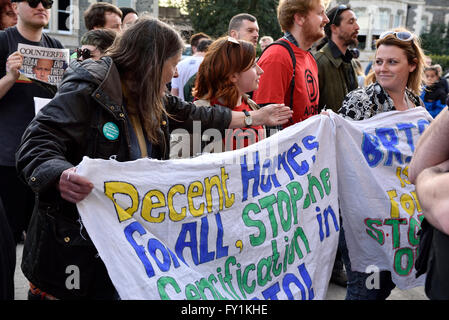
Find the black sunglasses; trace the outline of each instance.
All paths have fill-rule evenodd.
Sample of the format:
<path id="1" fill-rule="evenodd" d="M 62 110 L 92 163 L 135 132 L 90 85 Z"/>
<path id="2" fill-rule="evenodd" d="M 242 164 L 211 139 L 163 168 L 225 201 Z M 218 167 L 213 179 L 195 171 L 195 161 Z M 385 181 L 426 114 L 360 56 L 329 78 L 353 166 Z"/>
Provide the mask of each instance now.
<path id="1" fill-rule="evenodd" d="M 78 48 L 76 49 L 77 59 L 80 59 L 82 56 L 83 60 L 85 60 L 91 58 L 91 51 L 89 49 L 85 48 L 85 49 Z"/>
<path id="2" fill-rule="evenodd" d="M 332 22 L 331 20 L 331 25 L 334 24 L 335 20 L 339 14 L 341 12 L 349 8 L 346 5 L 342 4 L 338 6 L 333 17 Z"/>
<path id="3" fill-rule="evenodd" d="M 53 0 L 16 0 L 12 2 L 21 2 L 26 1 L 29 5 L 31 8 L 35 8 L 40 4 L 38 3 L 42 3 L 43 7 L 46 9 L 51 9 L 51 8 L 53 4 Z"/>

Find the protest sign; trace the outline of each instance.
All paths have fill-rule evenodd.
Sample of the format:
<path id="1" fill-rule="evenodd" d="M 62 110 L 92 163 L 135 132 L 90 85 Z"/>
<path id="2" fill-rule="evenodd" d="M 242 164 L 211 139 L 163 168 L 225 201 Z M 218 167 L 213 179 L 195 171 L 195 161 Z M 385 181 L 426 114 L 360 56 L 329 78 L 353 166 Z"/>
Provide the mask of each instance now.
<path id="1" fill-rule="evenodd" d="M 400 289 L 405 290 L 424 284 L 425 276 L 415 279 L 415 264 L 419 239 L 417 233 L 420 229 L 423 213 L 416 196 L 415 187 L 408 179 L 408 167 L 418 139 L 432 119 L 424 108 L 419 107 L 406 111 L 397 111 L 379 114 L 367 120 L 359 121 L 348 121 L 331 112 L 331 117 L 336 126 L 337 164 L 340 206 L 346 240 L 352 269 L 361 272 L 386 270 L 391 272 L 393 281 Z"/>
<path id="2" fill-rule="evenodd" d="M 58 49 L 27 45 L 19 43 L 18 46 L 18 51 L 24 56 L 22 67 L 20 73 L 29 78 L 44 82 L 56 86 L 62 79 L 63 74 L 69 63 L 69 49 Z"/>
<path id="3" fill-rule="evenodd" d="M 164 161 L 145 159 L 128 162 L 84 158 L 76 171 L 94 183 L 94 188 L 87 198 L 77 205 L 82 221 L 106 266 L 121 299 L 324 299 L 335 257 L 339 231 L 338 192 L 336 174 L 334 133 L 330 118 L 326 116 L 315 116 L 258 143 L 237 151 L 200 156 L 196 158 Z"/>

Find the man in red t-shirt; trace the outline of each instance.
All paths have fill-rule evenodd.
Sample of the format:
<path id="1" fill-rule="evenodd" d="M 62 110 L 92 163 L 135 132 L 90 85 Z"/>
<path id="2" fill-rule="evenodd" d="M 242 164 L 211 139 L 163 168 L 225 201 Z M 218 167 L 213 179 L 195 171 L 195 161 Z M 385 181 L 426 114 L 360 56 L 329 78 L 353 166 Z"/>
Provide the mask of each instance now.
<path id="1" fill-rule="evenodd" d="M 290 84 L 293 73 L 293 66 L 292 59 L 287 49 L 279 45 L 272 45 L 266 50 L 258 61 L 258 65 L 265 71 L 261 77 L 258 90 L 253 93 L 253 100 L 261 106 L 273 103 L 283 103 L 290 106 L 294 111 L 292 121 L 284 126 L 302 121 L 320 112 L 318 106 L 319 98 L 318 69 L 313 55 L 308 51 L 315 42 L 325 36 L 324 27 L 329 21 L 325 13 L 325 0 L 316 0 L 311 2 L 303 0 L 291 1 L 281 0 L 278 7 L 278 20 L 285 35 L 279 40 L 286 41 L 293 51 L 296 59 L 295 76 L 295 84 L 293 92 L 293 102 L 291 106 L 291 97 Z"/>

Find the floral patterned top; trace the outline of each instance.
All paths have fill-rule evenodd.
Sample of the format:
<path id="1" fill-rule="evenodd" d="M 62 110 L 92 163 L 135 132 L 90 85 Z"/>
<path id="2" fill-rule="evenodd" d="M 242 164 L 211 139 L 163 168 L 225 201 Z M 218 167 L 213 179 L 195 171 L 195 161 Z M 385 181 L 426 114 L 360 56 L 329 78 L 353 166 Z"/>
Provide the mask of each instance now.
<path id="1" fill-rule="evenodd" d="M 342 106 L 339 111 L 339 114 L 345 118 L 349 118 L 355 120 L 362 120 L 370 118 L 379 113 L 397 110 L 396 109 L 392 100 L 388 94 L 379 83 L 376 82 L 364 88 L 360 88 L 350 92 L 347 95 L 343 101 Z M 406 88 L 406 94 L 410 101 L 416 106 L 422 106 L 421 99 Z"/>

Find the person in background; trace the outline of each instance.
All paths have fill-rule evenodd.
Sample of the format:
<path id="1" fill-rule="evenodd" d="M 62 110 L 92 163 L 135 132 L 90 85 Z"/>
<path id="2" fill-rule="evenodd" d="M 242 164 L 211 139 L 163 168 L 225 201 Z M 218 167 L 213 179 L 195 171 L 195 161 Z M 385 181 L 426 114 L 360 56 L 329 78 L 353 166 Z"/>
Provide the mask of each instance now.
<path id="1" fill-rule="evenodd" d="M 446 100 L 448 96 L 447 83 L 445 79 L 441 79 L 442 73 L 441 66 L 437 65 L 432 65 L 434 66 L 429 66 L 424 69 L 424 73 L 425 77 L 424 81 L 425 85 L 421 97 L 428 112 L 435 118 L 446 106 Z"/>
<path id="2" fill-rule="evenodd" d="M 330 20 L 326 25 L 324 29 L 326 35 L 327 43 L 314 54 L 318 68 L 319 98 L 319 102 L 318 106 L 320 110 L 326 109 L 331 109 L 336 112 L 340 109 L 342 102 L 346 95 L 353 90 L 358 88 L 358 84 L 353 61 L 354 56 L 349 46 L 357 46 L 358 42 L 357 38 L 359 29 L 357 18 L 355 14 L 349 5 L 342 4 L 328 10 L 326 14 Z M 339 244 L 331 276 L 331 282 L 346 288 L 347 277 L 344 268 Z"/>
<path id="3" fill-rule="evenodd" d="M 285 35 L 279 40 L 287 42 L 296 59 L 295 68 L 288 50 L 279 45 L 271 45 L 260 57 L 257 64 L 265 71 L 260 79 L 259 88 L 253 92 L 253 100 L 261 106 L 274 103 L 282 103 L 293 109 L 293 119 L 286 125 L 291 125 L 302 121 L 320 112 L 318 105 L 319 100 L 318 69 L 315 59 L 309 51 L 313 44 L 325 36 L 324 27 L 329 21 L 325 12 L 326 0 L 297 0 L 293 1 L 281 0 L 278 7 L 278 20 Z M 293 73 L 295 77 L 293 91 L 291 86 Z"/>
<path id="4" fill-rule="evenodd" d="M 259 45 L 262 51 L 270 44 L 274 42 L 274 39 L 270 36 L 264 36 L 260 38 Z"/>
<path id="5" fill-rule="evenodd" d="M 251 42 L 256 47 L 258 42 L 259 34 L 259 28 L 256 17 L 250 14 L 246 13 L 241 13 L 232 17 L 229 23 L 228 28 L 228 35 L 238 40 L 245 40 Z"/>
<path id="6" fill-rule="evenodd" d="M 181 56 L 184 45 L 179 33 L 168 25 L 156 19 L 140 18 L 136 23 L 126 30 L 99 61 L 88 60 L 81 62 L 73 61 L 65 73 L 57 95 L 37 115 L 25 131 L 17 153 L 17 169 L 23 181 L 27 182 L 37 196 L 36 205 L 24 247 L 22 265 L 23 273 L 45 296 L 60 299 L 119 299 L 118 295 L 109 277 L 105 266 L 81 222 L 76 205 L 91 193 L 93 186 L 88 177 L 77 175 L 76 166 L 85 155 L 92 158 L 109 159 L 112 155 L 117 161 L 124 162 L 144 158 L 167 160 L 170 152 L 169 138 L 171 129 L 182 128 L 192 132 L 195 121 L 201 121 L 201 129 L 217 128 L 222 133 L 228 128 L 244 127 L 246 117 L 243 112 L 234 112 L 224 107 L 199 108 L 167 93 L 166 85 L 172 78 Z M 286 122 L 292 113 L 286 106 L 274 105 L 264 110 L 251 111 L 249 117 L 256 126 L 276 122 Z M 66 268 L 71 265 L 78 266 L 80 288 L 68 288 Z"/>
<path id="7" fill-rule="evenodd" d="M 198 70 L 199 66 L 203 59 L 208 46 L 211 41 L 203 43 L 199 51 L 199 44 L 204 40 L 210 40 L 209 36 L 203 33 L 198 33 L 191 36 L 190 42 L 192 51 L 192 56 L 188 57 L 184 59 L 178 64 L 177 69 L 178 76 L 173 78 L 171 82 L 171 94 L 179 97 L 185 101 L 183 88 L 188 81 Z"/>
<path id="8" fill-rule="evenodd" d="M 87 31 L 82 37 L 80 42 L 82 46 L 76 50 L 77 60 L 82 61 L 88 59 L 98 60 L 113 43 L 116 37 L 116 32 L 108 29 L 98 29 Z"/>
<path id="9" fill-rule="evenodd" d="M 384 32 L 376 43 L 376 50 L 373 68 L 367 80 L 373 82 L 366 87 L 354 90 L 346 96 L 338 113 L 344 117 L 354 120 L 362 120 L 370 118 L 379 113 L 391 111 L 405 111 L 422 105 L 419 97 L 422 87 L 421 85 L 424 67 L 424 55 L 417 37 L 406 29 L 401 28 Z M 379 288 L 367 289 L 366 280 L 372 274 L 353 271 L 351 267 L 351 262 L 347 250 L 344 227 L 345 223 L 343 216 L 343 226 L 339 232 L 343 240 L 341 250 L 348 278 L 346 300 L 385 300 L 395 287 L 389 271 L 379 271 Z M 385 217 L 389 216 L 389 212 L 385 212 Z"/>
<path id="10" fill-rule="evenodd" d="M 17 24 L 17 14 L 15 10 L 12 5 L 11 0 L 0 0 L 0 30 L 3 30 Z"/>
<path id="11" fill-rule="evenodd" d="M 19 179 L 15 164 L 15 153 L 26 128 L 35 115 L 34 97 L 52 98 L 55 94 L 33 81 L 21 75 L 19 71 L 22 67 L 24 57 L 17 50 L 19 43 L 49 48 L 62 49 L 62 43 L 43 32 L 44 27 L 49 24 L 52 4 L 52 0 L 30 1 L 21 1 L 17 0 L 12 3 L 12 10 L 17 13 L 17 24 L 0 32 L 0 126 L 0 177 L 0 196 L 12 235 L 13 235 L 14 245 L 22 241 L 28 228 L 35 201 L 35 195 L 29 187 Z"/>
<path id="12" fill-rule="evenodd" d="M 119 9 L 121 10 L 122 14 L 122 29 L 125 30 L 135 23 L 138 18 L 138 15 L 137 11 L 132 8 L 128 7 L 120 7 Z"/>
<path id="13" fill-rule="evenodd" d="M 87 30 L 104 29 L 110 29 L 119 33 L 122 31 L 122 13 L 118 7 L 109 3 L 105 2 L 96 2 L 92 3 L 84 13 L 84 20 Z"/>
<path id="14" fill-rule="evenodd" d="M 252 43 L 244 40 L 237 40 L 231 37 L 223 37 L 212 43 L 199 69 L 193 92 L 194 96 L 198 99 L 193 102 L 198 106 L 202 106 L 219 105 L 226 106 L 234 111 L 247 112 L 260 109 L 256 103 L 249 98 L 246 93 L 258 89 L 259 79 L 263 71 L 256 63 L 256 51 Z M 222 141 L 213 141 L 215 147 L 212 152 L 217 152 L 235 150 L 257 142 L 266 137 L 265 128 L 261 126 L 248 125 L 245 129 L 237 129 L 228 133 Z"/>
<path id="15" fill-rule="evenodd" d="M 197 72 L 196 72 L 188 79 L 183 88 L 184 98 L 185 101 L 192 102 L 194 101 L 194 96 L 193 98 L 192 92 L 196 78 Z M 209 39 L 202 39 L 199 44 L 198 47 L 197 52 L 201 52 L 204 59 L 204 56 L 208 49 L 210 45 L 213 41 Z M 198 67 L 199 69 L 199 64 Z"/>
<path id="16" fill-rule="evenodd" d="M 319 89 L 320 93 L 319 104 L 320 111 L 324 108 L 331 109 L 335 112 L 339 110 L 344 97 L 351 91 L 358 88 L 357 78 L 353 64 L 354 56 L 349 46 L 357 46 L 358 42 L 357 38 L 359 29 L 356 16 L 349 5 L 340 5 L 327 11 L 330 21 L 325 27 L 325 31 L 328 42 L 314 55 L 317 62 L 319 75 Z"/>

